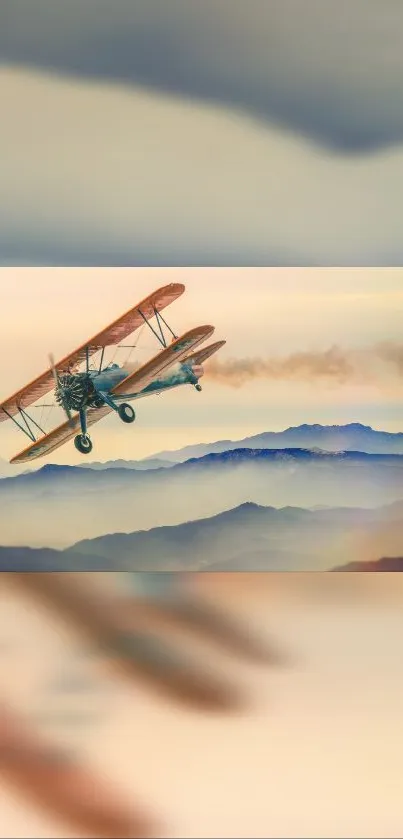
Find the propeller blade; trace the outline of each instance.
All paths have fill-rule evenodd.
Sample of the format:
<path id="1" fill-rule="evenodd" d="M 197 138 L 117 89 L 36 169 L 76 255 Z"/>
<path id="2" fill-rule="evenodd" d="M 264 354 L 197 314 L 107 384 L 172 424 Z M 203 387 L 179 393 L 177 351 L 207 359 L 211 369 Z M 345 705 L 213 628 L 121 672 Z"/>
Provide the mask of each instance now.
<path id="1" fill-rule="evenodd" d="M 55 383 L 55 387 L 59 389 L 60 385 L 58 376 L 55 365 L 55 360 L 53 354 L 49 354 L 49 361 Z"/>
<path id="2" fill-rule="evenodd" d="M 65 397 L 65 392 L 61 384 L 58 373 L 56 368 L 53 354 L 49 354 L 49 359 L 50 365 L 55 383 L 55 387 L 57 391 L 61 394 L 61 403 L 67 417 L 70 427 L 73 428 L 74 424 L 73 417 L 70 410 Z"/>

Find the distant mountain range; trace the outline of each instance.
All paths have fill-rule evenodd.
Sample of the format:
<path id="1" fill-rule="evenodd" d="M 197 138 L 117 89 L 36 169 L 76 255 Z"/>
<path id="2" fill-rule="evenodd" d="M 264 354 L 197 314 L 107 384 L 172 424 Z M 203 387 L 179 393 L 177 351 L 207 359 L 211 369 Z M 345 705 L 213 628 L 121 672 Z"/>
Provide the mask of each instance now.
<path id="1" fill-rule="evenodd" d="M 68 554 L 54 549 L 21 547 L 0 547 L 0 572 L 40 572 L 71 571 L 112 570 L 110 560 L 106 560 L 102 557 L 94 558 L 89 562 L 88 557 L 77 554 Z"/>
<path id="2" fill-rule="evenodd" d="M 252 503 L 246 503 L 216 516 L 179 525 L 129 533 L 117 533 L 89 540 L 84 540 L 63 551 L 44 549 L 0 548 L 0 570 L 87 570 L 170 571 L 301 571 L 356 570 L 356 558 L 375 559 L 381 555 L 393 555 L 401 552 L 403 545 L 403 501 L 374 510 L 343 508 L 338 509 L 310 510 L 288 507 L 281 509 L 263 507 Z"/>
<path id="3" fill-rule="evenodd" d="M 253 448 L 259 449 L 302 448 L 316 448 L 328 451 L 359 451 L 376 454 L 387 453 L 403 454 L 403 432 L 393 433 L 375 430 L 359 423 L 351 423 L 346 425 L 324 426 L 317 424 L 310 425 L 304 424 L 296 427 L 292 427 L 280 432 L 266 432 L 236 441 L 224 440 L 213 443 L 188 446 L 178 450 L 161 452 L 155 455 L 155 458 L 173 462 L 181 462 L 195 457 L 199 458 L 212 453 L 219 453 L 233 449 Z"/>
<path id="4" fill-rule="evenodd" d="M 403 501 L 374 510 L 341 508 L 314 511 L 290 507 L 279 509 L 263 507 L 252 503 L 247 503 L 213 517 L 170 527 L 163 527 L 141 532 L 115 534 L 79 542 L 69 550 L 110 560 L 116 567 L 131 570 L 175 570 L 298 571 L 310 571 L 327 570 L 339 561 L 357 557 L 376 558 L 383 553 L 396 553 L 403 549 Z"/>
<path id="5" fill-rule="evenodd" d="M 373 561 L 365 562 L 353 562 L 332 569 L 332 571 L 341 572 L 403 572 L 403 557 L 388 557 Z"/>
<path id="6" fill-rule="evenodd" d="M 37 471 L 0 481 L 0 539 L 3 544 L 45 545 L 57 548 L 104 534 L 119 532 L 131 532 L 207 518 L 250 501 L 266 507 L 377 507 L 399 500 L 403 495 L 403 455 L 369 454 L 358 452 L 327 453 L 295 448 L 280 450 L 271 449 L 259 450 L 245 448 L 209 455 L 165 468 L 144 471 L 122 468 L 96 470 L 87 468 L 49 465 Z"/>
<path id="7" fill-rule="evenodd" d="M 98 471 L 108 469 L 131 469 L 143 471 L 172 467 L 173 462 L 155 458 L 151 458 L 146 460 L 127 460 L 121 459 L 113 461 L 86 463 L 86 461 L 77 465 L 81 468 L 86 468 Z"/>
<path id="8" fill-rule="evenodd" d="M 203 457 L 209 454 L 215 454 L 237 449 L 281 449 L 286 448 L 315 449 L 332 452 L 349 451 L 358 451 L 375 454 L 403 454 L 403 433 L 393 433 L 375 430 L 359 423 L 351 423 L 346 425 L 324 426 L 316 424 L 292 427 L 280 432 L 266 432 L 239 440 L 224 440 L 212 443 L 194 445 L 171 451 L 165 451 L 147 458 L 138 460 L 111 460 L 104 462 L 89 462 L 85 460 L 77 466 L 81 468 L 97 470 L 114 469 L 123 469 L 146 470 L 165 468 L 190 459 Z M 33 470 L 27 470 L 26 464 L 17 467 L 0 458 L 0 478 L 11 477 L 30 471 L 37 471 L 37 464 L 33 464 Z"/>
<path id="9" fill-rule="evenodd" d="M 170 467 L 174 464 L 172 460 L 166 461 L 154 458 L 144 460 L 126 460 L 122 459 L 103 462 L 88 462 L 85 459 L 74 468 L 82 468 L 95 470 L 97 471 L 109 469 L 119 469 L 150 470 Z M 33 463 L 31 468 L 27 468 L 27 464 L 13 465 L 0 458 L 0 479 L 16 477 L 19 475 L 38 471 L 43 468 L 40 460 Z"/>

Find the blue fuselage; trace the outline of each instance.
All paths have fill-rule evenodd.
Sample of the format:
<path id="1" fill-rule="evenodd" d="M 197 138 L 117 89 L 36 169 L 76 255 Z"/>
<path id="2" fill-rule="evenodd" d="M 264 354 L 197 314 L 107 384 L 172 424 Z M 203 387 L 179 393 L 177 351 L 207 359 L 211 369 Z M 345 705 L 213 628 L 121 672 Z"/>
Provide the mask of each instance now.
<path id="1" fill-rule="evenodd" d="M 203 374 L 203 368 L 198 365 L 197 367 L 190 364 L 177 363 L 174 368 L 170 368 L 169 372 L 162 374 L 139 392 L 133 392 L 129 384 L 127 393 L 112 397 L 117 401 L 122 400 L 132 400 L 161 392 L 181 385 L 190 384 L 195 385 Z M 95 372 L 91 374 L 95 388 L 100 392 L 111 393 L 115 387 L 123 381 L 133 372 L 134 368 L 130 368 L 114 364 L 102 370 L 99 374 Z"/>

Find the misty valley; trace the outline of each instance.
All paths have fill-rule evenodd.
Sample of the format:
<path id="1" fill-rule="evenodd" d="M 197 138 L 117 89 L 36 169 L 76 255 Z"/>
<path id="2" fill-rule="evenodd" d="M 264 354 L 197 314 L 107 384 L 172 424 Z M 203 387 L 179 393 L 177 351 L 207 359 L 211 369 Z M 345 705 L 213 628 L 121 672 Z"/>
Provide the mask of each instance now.
<path id="1" fill-rule="evenodd" d="M 0 568 L 20 570 L 119 569 L 138 571 L 153 570 L 226 570 L 321 571 L 403 555 L 403 435 L 380 432 L 355 424 L 342 427 L 303 426 L 280 433 L 266 433 L 240 441 L 225 441 L 159 454 L 149 460 L 83 464 L 79 466 L 47 466 L 0 480 Z"/>

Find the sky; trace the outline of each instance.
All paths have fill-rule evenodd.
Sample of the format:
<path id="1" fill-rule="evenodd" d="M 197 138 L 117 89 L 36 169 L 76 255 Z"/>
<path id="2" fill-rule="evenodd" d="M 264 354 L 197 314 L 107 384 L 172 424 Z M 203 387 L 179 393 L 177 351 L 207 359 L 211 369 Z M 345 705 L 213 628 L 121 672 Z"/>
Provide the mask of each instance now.
<path id="1" fill-rule="evenodd" d="M 304 423 L 341 424 L 356 421 L 382 430 L 401 431 L 403 290 L 401 269 L 232 268 L 7 268 L 1 268 L 2 324 L 0 335 L 0 397 L 2 401 L 48 367 L 48 353 L 61 358 L 155 289 L 170 282 L 184 282 L 187 292 L 166 310 L 166 317 L 178 335 L 197 325 L 212 324 L 216 329 L 213 340 L 225 339 L 227 344 L 216 357 L 220 364 L 245 365 L 256 359 L 270 368 L 268 373 L 241 380 L 221 376 L 205 375 L 201 395 L 188 387 L 138 402 L 136 425 L 125 427 L 112 415 L 92 428 L 93 460 L 135 459 L 193 443 L 243 437 L 260 431 L 279 430 Z M 25 446 L 25 438 L 9 423 L 0 424 L 0 458 L 8 460 Z M 131 360 L 145 361 L 159 349 L 155 338 L 143 331 Z M 347 377 L 320 373 L 328 351 L 343 359 L 348 359 Z M 71 443 L 50 457 L 52 462 L 75 463 L 81 459 Z M 373 349 L 385 343 L 400 353 L 397 363 L 380 359 Z M 114 360 L 124 362 L 128 351 L 121 349 Z M 50 430 L 52 419 L 59 421 L 59 413 L 52 413 L 45 427 Z"/>
<path id="2" fill-rule="evenodd" d="M 2 130 L 0 140 L 0 263 L 4 265 L 400 265 L 403 261 L 401 234 L 403 170 L 403 7 L 400 0 L 327 0 L 249 0 L 163 0 L 86 0 L 85 7 L 77 0 L 5 0 L 0 7 L 0 96 L 2 103 Z"/>

